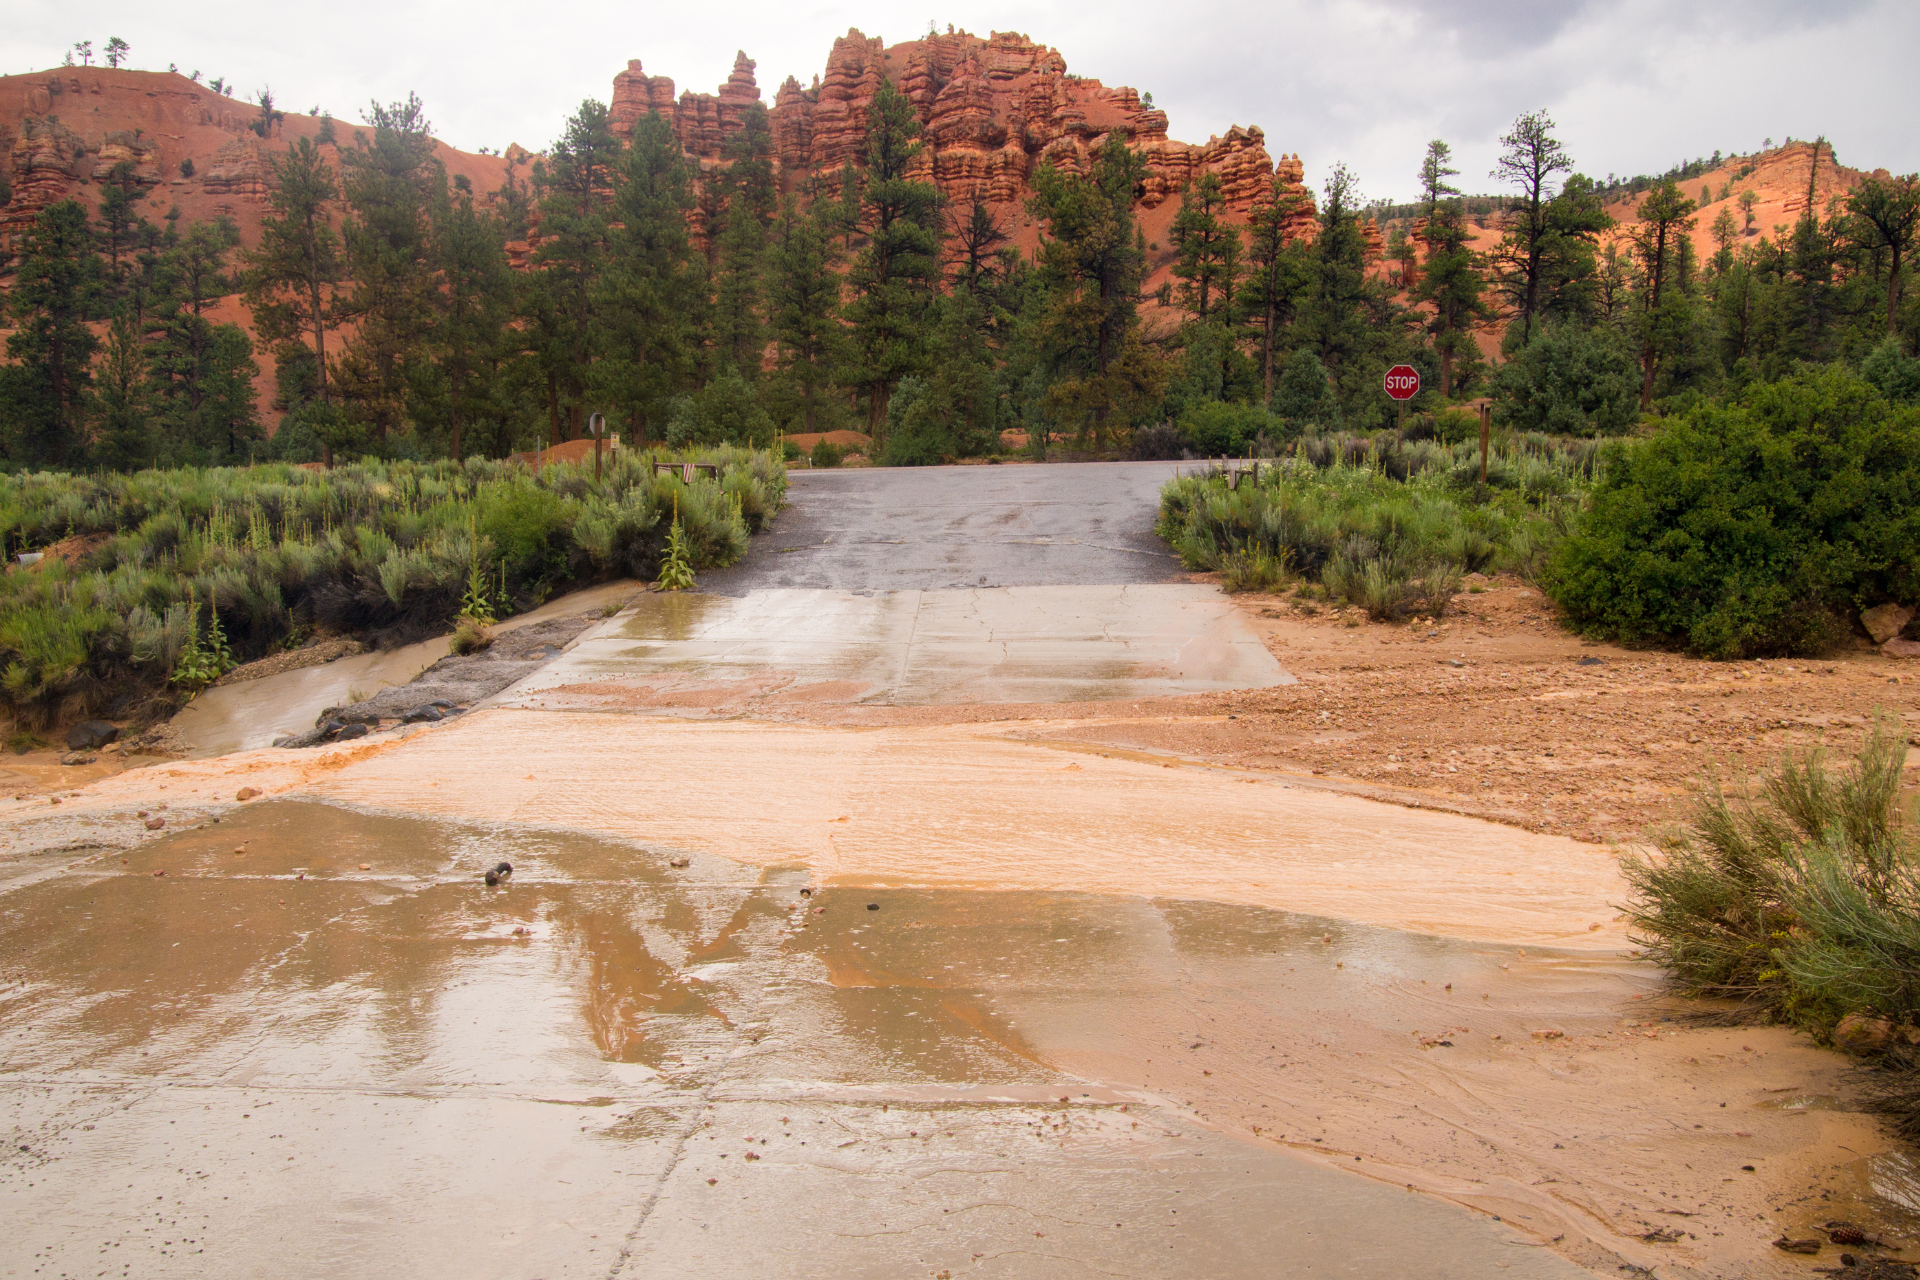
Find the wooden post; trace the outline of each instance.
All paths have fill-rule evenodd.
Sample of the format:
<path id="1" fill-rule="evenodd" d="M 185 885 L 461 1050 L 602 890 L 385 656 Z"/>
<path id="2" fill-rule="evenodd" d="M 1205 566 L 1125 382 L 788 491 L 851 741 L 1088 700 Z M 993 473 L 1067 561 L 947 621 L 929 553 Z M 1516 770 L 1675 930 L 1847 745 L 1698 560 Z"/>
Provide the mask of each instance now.
<path id="1" fill-rule="evenodd" d="M 1480 481 L 1483 486 L 1487 483 L 1490 428 L 1490 405 L 1484 404 L 1480 406 L 1480 446 L 1481 458 Z"/>

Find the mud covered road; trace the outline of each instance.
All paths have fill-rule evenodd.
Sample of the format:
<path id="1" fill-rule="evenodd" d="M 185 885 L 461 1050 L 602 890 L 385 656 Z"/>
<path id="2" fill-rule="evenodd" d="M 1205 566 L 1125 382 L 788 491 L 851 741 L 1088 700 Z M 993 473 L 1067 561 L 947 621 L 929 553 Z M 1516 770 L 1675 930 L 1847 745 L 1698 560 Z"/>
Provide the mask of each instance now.
<path id="1" fill-rule="evenodd" d="M 315 749 L 60 768 L 23 761 L 0 805 L 0 1215 L 0 1275 L 219 1276 L 1320 1276 L 1798 1276 L 1838 1258 L 1784 1256 L 1770 1242 L 1840 1216 L 1906 1239 L 1920 1222 L 1920 1172 L 1861 1111 L 1844 1061 L 1782 1031 L 1693 1025 L 1622 935 L 1615 851 L 1591 840 L 1597 807 L 1547 725 L 1621 737 L 1597 712 L 1634 718 L 1641 746 L 1705 747 L 1644 726 L 1699 722 L 1707 670 L 1679 681 L 1541 629 L 1515 584 L 1492 584 L 1445 628 L 1375 628 L 1296 604 L 1218 597 L 1152 540 L 1153 497 L 1166 465 L 798 474 L 793 508 L 705 598 L 593 598 L 594 626 L 530 677 L 454 720 Z M 219 691 L 222 741 L 249 744 L 334 676 L 321 666 Z M 1605 813 L 1659 814 L 1676 789 L 1623 768 Z M 1843 663 L 1817 690 L 1903 690 Z M 478 878 L 501 859 L 516 869 L 501 889 Z"/>

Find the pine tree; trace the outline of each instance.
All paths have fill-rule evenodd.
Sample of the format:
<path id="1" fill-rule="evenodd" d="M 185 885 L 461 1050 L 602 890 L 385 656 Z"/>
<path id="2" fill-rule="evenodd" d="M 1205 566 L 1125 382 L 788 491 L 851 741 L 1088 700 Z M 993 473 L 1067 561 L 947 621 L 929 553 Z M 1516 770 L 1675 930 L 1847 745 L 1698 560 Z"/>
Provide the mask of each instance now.
<path id="1" fill-rule="evenodd" d="M 274 178 L 269 199 L 270 212 L 262 220 L 259 244 L 243 258 L 242 287 L 260 339 L 280 347 L 303 345 L 310 337 L 315 396 L 323 407 L 331 404 L 325 336 L 333 318 L 332 294 L 343 274 L 338 240 L 331 226 L 327 204 L 337 193 L 332 171 L 311 139 L 299 138 L 286 152 L 269 158 Z M 324 461 L 331 466 L 330 450 Z"/>
<path id="2" fill-rule="evenodd" d="M 354 420 L 370 428 L 382 442 L 403 423 L 411 363 L 418 358 L 431 318 L 438 281 L 433 262 L 430 211 L 435 197 L 444 190 L 445 178 L 419 98 L 411 94 L 405 101 L 370 105 L 364 117 L 372 132 L 357 131 L 354 147 L 343 157 L 343 191 L 352 213 L 342 231 L 354 286 L 338 304 L 357 324 L 334 376 L 341 397 L 351 405 Z"/>
<path id="3" fill-rule="evenodd" d="M 1431 202 L 1423 235 L 1429 247 L 1425 273 L 1411 296 L 1414 301 L 1431 305 L 1433 311 L 1424 324 L 1441 359 L 1441 395 L 1454 396 L 1456 363 L 1464 357 L 1470 364 L 1477 359 L 1478 349 L 1472 331 L 1492 318 L 1483 298 L 1484 286 L 1476 255 L 1471 248 L 1472 233 L 1461 210 L 1452 203 L 1442 204 L 1437 199 Z"/>
<path id="4" fill-rule="evenodd" d="M 1846 207 L 1852 219 L 1856 240 L 1877 255 L 1882 249 L 1887 252 L 1886 331 L 1890 336 L 1898 333 L 1904 261 L 1920 234 L 1920 175 L 1885 178 L 1870 176 L 1849 194 Z"/>
<path id="5" fill-rule="evenodd" d="M 1683 195 L 1670 178 L 1653 189 L 1640 206 L 1633 241 L 1644 279 L 1640 320 L 1643 376 L 1640 403 L 1642 413 L 1651 410 L 1656 371 L 1661 358 L 1676 340 L 1678 328 L 1685 324 L 1685 297 L 1684 280 L 1674 278 L 1681 275 L 1681 250 L 1690 243 L 1684 239 L 1694 226 L 1695 203 Z"/>
<path id="6" fill-rule="evenodd" d="M 535 350 L 546 386 L 552 444 L 579 437 L 589 389 L 595 379 L 596 341 L 603 327 L 596 312 L 597 282 L 606 265 L 610 244 L 609 213 L 614 197 L 613 175 L 624 148 L 612 129 L 605 104 L 587 99 L 567 121 L 562 135 L 542 161 L 536 161 L 532 180 L 539 195 L 541 242 L 533 258 L 538 270 L 526 293 L 536 324 Z"/>
<path id="7" fill-rule="evenodd" d="M 1056 374 L 1048 398 L 1057 412 L 1091 427 L 1095 450 L 1103 449 L 1112 416 L 1117 410 L 1124 420 L 1159 397 L 1165 375 L 1139 338 L 1140 286 L 1145 274 L 1145 246 L 1132 213 L 1133 192 L 1146 174 L 1145 159 L 1116 133 L 1102 146 L 1088 175 L 1069 175 L 1047 165 L 1036 169 L 1030 211 L 1047 226 L 1038 251 L 1040 274 L 1048 294 L 1036 335 Z"/>
<path id="8" fill-rule="evenodd" d="M 477 209 L 470 190 L 435 204 L 433 253 L 442 288 L 438 295 L 431 333 L 436 390 L 444 388 L 450 454 L 456 462 L 464 457 L 465 431 L 477 405 L 487 399 L 487 383 L 497 364 L 497 353 L 511 314 L 513 283 L 504 248 L 506 231 L 497 218 Z"/>
<path id="9" fill-rule="evenodd" d="M 100 463 L 119 470 L 133 470 L 156 461 L 148 423 L 146 399 L 146 367 L 140 332 L 132 315 L 125 308 L 113 319 L 97 383 L 97 405 L 94 455 Z"/>
<path id="10" fill-rule="evenodd" d="M 639 444 L 663 434 L 675 397 L 697 385 L 697 330 L 706 307 L 704 268 L 692 250 L 687 215 L 693 204 L 690 167 L 669 122 L 655 112 L 638 120 L 616 169 L 611 218 L 617 224 L 593 297 L 603 334 L 604 355 L 597 369 L 599 387 L 624 416 L 630 439 Z"/>
<path id="11" fill-rule="evenodd" d="M 714 326 L 714 348 L 720 363 L 734 367 L 750 384 L 757 380 L 766 340 L 763 319 L 762 276 L 767 234 L 751 201 L 737 194 L 729 209 L 719 244 L 719 264 L 715 279 Z"/>
<path id="12" fill-rule="evenodd" d="M 833 382 L 844 344 L 840 313 L 841 282 L 836 270 L 838 256 L 830 210 L 805 212 L 789 203 L 775 226 L 767 263 L 767 302 L 769 327 L 777 346 L 779 366 L 785 378 L 799 389 L 803 430 L 810 434 L 817 430 L 817 402 L 822 390 Z"/>
<path id="13" fill-rule="evenodd" d="M 1276 175 L 1263 202 L 1256 205 L 1251 216 L 1248 237 L 1249 274 L 1242 290 L 1241 305 L 1244 316 L 1258 336 L 1264 405 L 1273 403 L 1276 355 L 1281 348 L 1281 335 L 1296 319 L 1301 301 L 1310 289 L 1310 252 L 1305 244 L 1288 238 L 1288 231 L 1305 211 L 1311 197 L 1293 190 Z"/>
<path id="14" fill-rule="evenodd" d="M 856 377 L 869 396 L 869 430 L 878 444 L 884 441 L 887 399 L 901 378 L 924 367 L 933 287 L 939 275 L 939 194 L 932 185 L 906 176 L 919 152 L 920 123 L 910 101 L 898 93 L 890 80 L 883 80 L 867 112 L 866 179 L 862 201 L 863 223 L 869 241 L 855 263 L 848 282 L 854 297 L 848 309 L 859 366 Z"/>
<path id="15" fill-rule="evenodd" d="M 7 339 L 7 354 L 14 363 L 0 371 L 4 395 L 6 457 L 16 462 L 61 465 L 73 457 L 83 444 L 91 392 L 91 362 L 100 342 L 88 326 L 104 293 L 100 261 L 94 251 L 85 208 L 76 201 L 64 199 L 43 209 L 27 234 L 8 303 L 14 331 Z"/>
<path id="16" fill-rule="evenodd" d="M 1522 199 L 1506 234 L 1492 255 L 1521 321 L 1519 345 L 1530 343 L 1539 309 L 1550 230 L 1546 210 L 1552 199 L 1556 174 L 1571 172 L 1573 165 L 1563 146 L 1553 135 L 1554 122 L 1544 111 L 1522 114 L 1501 141 L 1505 149 L 1491 175 L 1519 188 Z"/>
<path id="17" fill-rule="evenodd" d="M 1221 216 L 1226 203 L 1224 189 L 1218 174 L 1208 172 L 1183 189 L 1181 202 L 1169 235 L 1178 255 L 1172 273 L 1184 282 L 1177 291 L 1179 305 L 1200 323 L 1207 323 L 1218 306 L 1230 306 L 1240 262 L 1241 241 L 1238 229 L 1225 223 Z"/>

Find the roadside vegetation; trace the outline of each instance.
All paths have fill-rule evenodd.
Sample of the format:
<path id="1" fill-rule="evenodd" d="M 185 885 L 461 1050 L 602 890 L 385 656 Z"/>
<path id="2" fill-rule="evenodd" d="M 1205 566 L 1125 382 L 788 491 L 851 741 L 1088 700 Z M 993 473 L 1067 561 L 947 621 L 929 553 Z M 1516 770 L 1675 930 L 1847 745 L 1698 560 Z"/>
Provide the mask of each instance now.
<path id="1" fill-rule="evenodd" d="M 733 564 L 776 512 L 786 489 L 785 468 L 765 453 L 723 447 L 686 455 L 719 464 L 719 479 L 654 473 L 652 453 L 621 451 L 610 456 L 597 483 L 591 465 L 553 464 L 537 470 L 501 462 L 363 463 L 320 471 L 284 465 L 81 475 L 41 472 L 0 479 L 0 532 L 9 554 L 45 549 L 41 562 L 0 574 L 0 693 L 21 722 L 41 724 L 88 713 L 145 718 L 162 713 L 233 665 L 325 632 L 392 646 L 446 630 L 458 615 L 484 622 L 535 606 L 552 594 L 597 580 L 658 574 L 676 520 L 687 567 L 699 569 Z"/>
<path id="2" fill-rule="evenodd" d="M 1728 796 L 1717 780 L 1702 788 L 1692 821 L 1666 834 L 1658 851 L 1626 857 L 1622 867 L 1634 894 L 1627 911 L 1637 938 L 1688 994 L 1734 999 L 1743 1016 L 1800 1027 L 1844 1049 L 1885 1055 L 1900 1078 L 1885 1096 L 1906 1137 L 1920 1137 L 1920 879 L 1915 813 L 1900 811 L 1900 782 L 1907 750 L 1906 735 L 1895 720 L 1882 720 L 1851 761 L 1836 769 L 1821 750 L 1788 754 L 1755 793 Z"/>
<path id="3" fill-rule="evenodd" d="M 1879 604 L 1920 602 L 1920 406 L 1896 403 L 1859 375 L 1832 366 L 1753 386 L 1729 402 L 1703 402 L 1615 441 L 1500 430 L 1493 441 L 1483 485 L 1476 442 L 1447 443 L 1444 420 L 1419 419 L 1406 431 L 1261 439 L 1261 451 L 1281 454 L 1229 490 L 1226 472 L 1252 460 L 1171 481 L 1161 495 L 1160 531 L 1191 569 L 1220 571 L 1229 590 L 1303 588 L 1364 607 L 1375 619 L 1442 612 L 1463 574 L 1489 569 L 1515 572 L 1546 591 L 1575 630 L 1631 646 L 1675 648 L 1711 658 L 1818 655 L 1853 642 L 1855 617 Z"/>
<path id="4" fill-rule="evenodd" d="M 1418 426 L 1413 432 L 1302 437 L 1288 457 L 1263 463 L 1257 481 L 1245 470 L 1232 490 L 1222 469 L 1174 479 L 1162 490 L 1159 530 L 1189 569 L 1220 571 L 1228 590 L 1283 590 L 1359 605 L 1376 620 L 1443 613 L 1466 573 L 1508 571 L 1535 578 L 1591 486 L 1600 455 L 1593 443 L 1508 434 L 1489 454 L 1486 484 L 1481 484 L 1478 446 L 1426 439 Z"/>

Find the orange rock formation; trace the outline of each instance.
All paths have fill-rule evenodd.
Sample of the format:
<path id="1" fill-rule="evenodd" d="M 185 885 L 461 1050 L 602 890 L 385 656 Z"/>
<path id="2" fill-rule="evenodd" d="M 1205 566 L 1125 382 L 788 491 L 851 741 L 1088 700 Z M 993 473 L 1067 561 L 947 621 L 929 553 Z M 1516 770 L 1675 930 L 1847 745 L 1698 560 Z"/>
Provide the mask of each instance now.
<path id="1" fill-rule="evenodd" d="M 1227 190 L 1229 211 L 1242 218 L 1270 194 L 1276 174 L 1303 197 L 1299 232 L 1311 233 L 1313 205 L 1297 156 L 1270 157 L 1260 128 L 1238 126 L 1200 146 L 1168 139 L 1166 114 L 1144 104 L 1136 91 L 1069 74 L 1062 54 L 1015 32 L 995 32 L 985 39 L 960 31 L 894 45 L 851 30 L 835 41 L 823 74 L 807 89 L 791 76 L 779 87 L 768 113 L 783 185 L 791 191 L 808 176 L 830 173 L 864 156 L 867 108 L 886 77 L 913 103 L 925 128 L 918 172 L 951 199 L 1017 204 L 1030 194 L 1033 168 L 1045 163 L 1070 172 L 1084 172 L 1108 137 L 1118 136 L 1145 153 L 1149 171 L 1138 198 L 1142 210 L 1155 210 L 1203 173 L 1217 173 Z M 650 111 L 667 117 L 687 154 L 708 163 L 721 159 L 727 136 L 743 127 L 746 110 L 761 99 L 752 61 L 742 52 L 718 94 L 679 93 L 669 77 L 647 75 L 637 59 L 614 79 L 611 119 L 623 132 Z"/>

